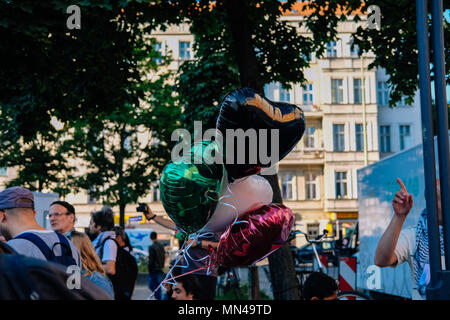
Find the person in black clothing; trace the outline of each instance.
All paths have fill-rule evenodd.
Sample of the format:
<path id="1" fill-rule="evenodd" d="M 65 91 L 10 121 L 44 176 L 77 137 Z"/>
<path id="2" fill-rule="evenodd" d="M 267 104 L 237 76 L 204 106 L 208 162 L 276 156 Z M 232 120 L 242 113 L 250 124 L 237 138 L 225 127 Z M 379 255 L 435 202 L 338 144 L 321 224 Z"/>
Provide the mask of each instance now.
<path id="1" fill-rule="evenodd" d="M 303 287 L 303 298 L 306 300 L 336 300 L 338 292 L 338 287 L 337 283 L 334 279 L 327 275 L 323 273 L 319 272 L 312 272 L 305 281 Z"/>
<path id="2" fill-rule="evenodd" d="M 150 235 L 150 239 L 153 241 L 149 248 L 149 262 L 148 266 L 149 276 L 149 289 L 153 291 L 153 292 L 157 289 L 159 285 L 163 280 L 165 276 L 163 271 L 165 256 L 165 252 L 164 248 L 157 240 L 157 233 L 153 231 Z M 155 299 L 161 300 L 161 288 L 156 291 L 154 295 Z"/>
<path id="3" fill-rule="evenodd" d="M 119 226 L 116 226 L 112 229 L 114 230 L 116 235 L 116 239 L 120 247 L 124 248 L 127 251 L 131 253 L 132 253 L 133 249 L 133 248 L 130 241 L 128 236 L 123 228 Z"/>

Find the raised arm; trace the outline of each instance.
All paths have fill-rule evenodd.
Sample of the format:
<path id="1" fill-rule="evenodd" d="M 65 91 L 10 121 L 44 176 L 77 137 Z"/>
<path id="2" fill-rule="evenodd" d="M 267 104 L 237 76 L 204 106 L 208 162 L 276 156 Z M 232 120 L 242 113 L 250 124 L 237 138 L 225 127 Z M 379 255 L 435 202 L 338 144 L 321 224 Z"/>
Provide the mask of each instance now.
<path id="1" fill-rule="evenodd" d="M 378 244 L 374 258 L 374 262 L 377 266 L 382 267 L 392 266 L 398 262 L 395 252 L 398 240 L 403 224 L 413 205 L 413 199 L 412 195 L 408 193 L 406 188 L 401 180 L 397 177 L 397 181 L 399 184 L 401 189 L 395 193 L 395 196 L 392 202 L 394 211 L 394 215 L 389 225 L 383 234 Z"/>
<path id="2" fill-rule="evenodd" d="M 161 225 L 166 228 L 173 230 L 177 230 L 175 223 L 171 220 L 167 219 L 157 215 L 152 212 L 150 207 L 147 203 L 146 205 L 148 213 L 147 215 L 146 213 L 146 218 L 149 220 L 153 220 L 157 223 Z"/>

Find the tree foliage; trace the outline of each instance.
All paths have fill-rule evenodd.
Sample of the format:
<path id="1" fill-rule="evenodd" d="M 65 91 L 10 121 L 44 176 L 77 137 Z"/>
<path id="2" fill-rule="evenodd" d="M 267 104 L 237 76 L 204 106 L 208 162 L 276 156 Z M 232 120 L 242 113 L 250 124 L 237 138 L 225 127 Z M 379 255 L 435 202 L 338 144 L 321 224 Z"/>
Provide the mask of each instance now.
<path id="1" fill-rule="evenodd" d="M 411 104 L 419 87 L 418 74 L 418 53 L 416 23 L 416 10 L 415 1 L 401 0 L 369 0 L 365 1 L 355 0 L 317 0 L 305 5 L 305 9 L 312 10 L 312 14 L 308 15 L 306 24 L 316 39 L 321 39 L 322 44 L 337 39 L 337 22 L 351 20 L 357 22 L 361 21 L 362 15 L 373 15 L 368 10 L 370 6 L 376 5 L 380 8 L 381 18 L 381 28 L 370 28 L 361 25 L 353 34 L 354 44 L 358 46 L 361 53 L 372 53 L 376 56 L 368 68 L 384 68 L 389 76 L 390 97 L 389 105 L 394 108 L 404 97 L 407 104 Z M 449 35 L 450 27 L 450 22 L 444 19 L 444 31 L 447 83 L 450 83 L 450 39 Z M 449 1 L 444 1 L 444 11 L 450 8 Z M 324 51 L 319 48 L 318 56 Z M 431 31 L 431 18 L 428 25 Z M 431 57 L 433 51 L 430 41 Z M 428 11 L 431 13 L 431 6 Z M 427 2 L 431 5 L 431 1 Z"/>
<path id="2" fill-rule="evenodd" d="M 81 2 L 81 29 L 69 30 L 66 26 L 66 9 L 72 2 L 55 0 L 44 2 L 21 0 L 12 2 L 1 1 L 0 6 L 0 47 L 5 63 L 0 70 L 0 111 L 3 121 L 0 125 L 0 141 L 5 148 L 0 157 L 0 166 L 16 167 L 19 176 L 8 183 L 28 186 L 35 190 L 59 191 L 62 195 L 83 189 L 111 204 L 125 205 L 148 193 L 150 183 L 170 156 L 170 134 L 179 117 L 179 108 L 175 106 L 172 86 L 168 85 L 167 75 L 155 76 L 158 66 L 155 61 L 158 54 L 153 48 L 153 42 L 143 36 L 156 25 L 149 4 L 142 1 L 116 1 L 102 0 Z M 51 123 L 53 119 L 59 121 L 63 128 L 56 129 Z M 79 168 L 86 166 L 87 173 L 81 176 Z M 155 16 L 170 20 L 163 12 Z"/>

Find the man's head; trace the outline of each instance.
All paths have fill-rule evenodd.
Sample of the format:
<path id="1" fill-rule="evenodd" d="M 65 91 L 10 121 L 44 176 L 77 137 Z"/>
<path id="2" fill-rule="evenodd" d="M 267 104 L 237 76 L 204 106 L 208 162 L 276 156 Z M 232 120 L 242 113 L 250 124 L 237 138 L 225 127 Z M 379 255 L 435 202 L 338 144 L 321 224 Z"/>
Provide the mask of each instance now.
<path id="1" fill-rule="evenodd" d="M 172 297 L 176 300 L 193 300 L 197 298 L 199 287 L 198 281 L 196 277 L 192 275 L 186 275 L 176 279 L 177 284 L 172 286 L 172 292 L 173 290 Z"/>
<path id="2" fill-rule="evenodd" d="M 51 228 L 55 231 L 65 234 L 74 229 L 75 220 L 76 220 L 75 214 L 75 210 L 73 206 L 67 202 L 63 201 L 54 201 L 50 206 L 48 215 Z"/>
<path id="3" fill-rule="evenodd" d="M 129 241 L 126 233 L 124 229 L 120 226 L 116 226 L 112 229 L 115 231 L 116 236 L 116 240 L 121 248 L 129 245 Z"/>
<path id="4" fill-rule="evenodd" d="M 150 233 L 150 238 L 153 242 L 157 240 L 157 233 L 153 231 Z"/>
<path id="5" fill-rule="evenodd" d="M 34 200 L 33 193 L 28 189 L 20 187 L 12 187 L 0 192 L 0 233 L 8 240 L 14 237 L 13 232 L 19 227 L 26 225 L 37 224 L 35 219 Z"/>
<path id="6" fill-rule="evenodd" d="M 332 278 L 320 272 L 312 272 L 309 276 L 305 281 L 303 288 L 303 295 L 306 300 L 335 300 L 337 296 L 338 291 L 338 287 L 336 281 Z"/>
<path id="7" fill-rule="evenodd" d="M 89 227 L 89 232 L 94 235 L 97 235 L 104 231 L 109 231 L 113 230 L 114 226 L 114 214 L 110 208 L 105 206 L 102 210 L 94 212 L 91 215 L 91 219 Z"/>

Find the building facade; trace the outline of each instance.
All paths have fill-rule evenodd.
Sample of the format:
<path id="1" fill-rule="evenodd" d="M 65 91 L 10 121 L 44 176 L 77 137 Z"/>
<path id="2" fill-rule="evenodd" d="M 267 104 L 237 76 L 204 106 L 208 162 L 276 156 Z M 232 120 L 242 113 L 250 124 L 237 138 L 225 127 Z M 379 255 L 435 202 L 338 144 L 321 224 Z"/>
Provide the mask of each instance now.
<path id="1" fill-rule="evenodd" d="M 298 105 L 304 111 L 306 119 L 306 131 L 300 142 L 279 165 L 279 180 L 284 203 L 293 210 L 296 216 L 296 228 L 305 232 L 312 236 L 322 233 L 322 229 L 327 229 L 332 233 L 345 235 L 348 230 L 355 227 L 358 215 L 358 193 L 356 172 L 359 168 L 404 149 L 421 143 L 420 105 L 417 94 L 413 104 L 408 106 L 401 105 L 393 109 L 388 107 L 389 91 L 387 84 L 388 77 L 382 69 L 368 69 L 369 64 L 373 62 L 374 56 L 366 53 L 361 59 L 357 48 L 351 48 L 351 35 L 364 20 L 358 24 L 350 21 L 338 23 L 338 40 L 327 44 L 324 57 L 318 58 L 313 56 L 310 66 L 305 72 L 307 83 L 303 84 L 293 83 L 289 90 L 278 83 L 270 83 L 265 86 L 265 95 L 271 100 L 288 102 Z M 155 31 L 150 36 L 156 39 L 155 47 L 163 55 L 171 55 L 172 61 L 168 68 L 176 72 L 183 61 L 195 58 L 194 37 L 189 31 L 189 24 L 171 25 L 165 31 Z M 90 213 L 103 207 L 101 201 L 91 198 L 85 193 L 67 195 L 66 200 L 76 206 L 79 227 L 87 227 L 90 219 Z M 309 36 L 309 31 L 300 25 L 304 18 L 300 10 L 293 9 L 280 18 L 296 28 L 299 34 Z M 139 201 L 149 203 L 156 214 L 166 214 L 161 204 L 157 180 L 153 184 L 151 193 Z M 3 168 L 0 172 L 0 184 L 14 176 L 14 170 Z M 127 217 L 136 216 L 136 205 L 130 205 L 126 207 Z M 153 224 L 147 224 L 143 221 L 135 221 L 136 226 L 158 228 Z M 302 239 L 298 239 L 297 245 L 302 245 Z M 366 123 L 366 130 L 364 130 L 364 118 Z"/>
<path id="2" fill-rule="evenodd" d="M 312 236 L 320 234 L 327 228 L 331 234 L 344 237 L 356 226 L 358 215 L 358 203 L 357 170 L 386 156 L 421 143 L 420 103 L 417 92 L 413 104 L 405 106 L 404 101 L 393 109 L 389 107 L 389 89 L 387 85 L 388 77 L 383 69 L 368 69 L 375 57 L 370 53 L 360 57 L 358 47 L 352 48 L 351 35 L 359 25 L 364 25 L 364 20 L 358 24 L 350 21 L 338 23 L 338 39 L 326 45 L 325 55 L 319 59 L 313 56 L 310 66 L 305 72 L 306 84 L 291 84 L 290 90 L 277 83 L 271 83 L 265 86 L 265 95 L 271 100 L 288 102 L 298 105 L 304 111 L 306 120 L 306 131 L 301 141 L 287 157 L 279 163 L 279 181 L 284 201 L 296 214 L 296 228 Z M 305 16 L 294 10 L 282 17 L 284 21 L 297 28 L 299 34 L 306 36 L 310 35 L 307 29 L 300 27 Z M 297 239 L 297 245 L 305 244 L 304 239 Z M 364 128 L 366 122 L 366 134 Z"/>

